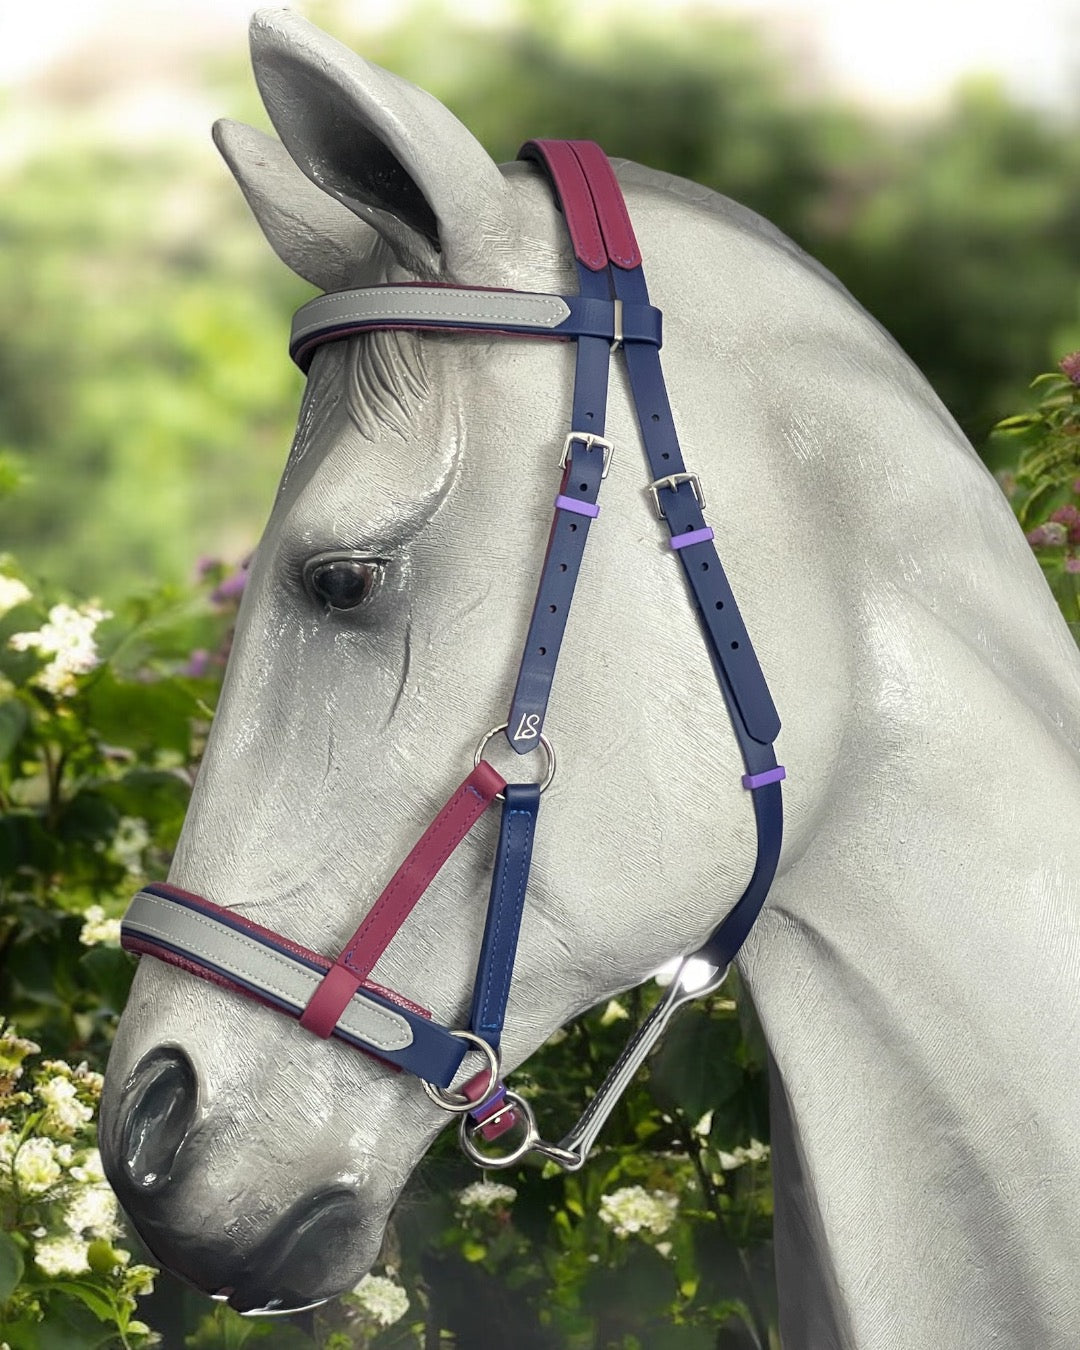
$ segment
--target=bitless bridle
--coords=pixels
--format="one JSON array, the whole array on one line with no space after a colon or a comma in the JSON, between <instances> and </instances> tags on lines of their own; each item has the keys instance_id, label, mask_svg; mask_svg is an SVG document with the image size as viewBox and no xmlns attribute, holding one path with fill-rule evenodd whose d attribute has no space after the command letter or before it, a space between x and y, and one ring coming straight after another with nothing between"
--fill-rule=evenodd
<instances>
[{"instance_id":1,"label":"bitless bridle","mask_svg":"<svg viewBox=\"0 0 1080 1350\"><path fill-rule=\"evenodd\" d=\"M764 902L776 871L782 839L781 767L774 754L780 721L703 516L705 501L700 481L683 463L660 364L661 312L650 304L637 244L616 177L599 146L583 141L532 141L520 153L544 169L564 215L577 261L580 294L567 296L424 284L384 285L327 294L304 305L294 317L290 354L305 372L318 346L379 328L573 339L577 344L572 420L559 463L563 472L528 634L507 721L487 733L475 750L473 770L440 810L341 952L333 961L206 899L167 884L149 884L134 897L123 923L122 944L287 1013L320 1038L335 1037L420 1077L427 1094L448 1112L459 1114L461 1147L473 1161L486 1168L506 1167L535 1152L569 1170L580 1169L603 1124L679 1006L718 989ZM669 988L625 1049L575 1126L558 1145L541 1140L530 1105L501 1082L499 1048L528 879L540 797L555 775L555 754L542 729L578 570L614 450L604 435L610 358L622 351L651 478L648 493L681 562L742 756L755 816L758 855L743 896L703 946L683 961ZM410 1000L370 981L373 967L443 864L495 797L504 804L468 1030L444 1028ZM548 760L543 783L508 783L482 756L489 739L500 733L520 756L540 748ZM457 1092L448 1091L470 1049L482 1053L486 1065ZM496 1156L479 1147L518 1127L522 1138ZM712 973L702 988L686 979L690 961L704 961Z\"/></svg>"}]
</instances>

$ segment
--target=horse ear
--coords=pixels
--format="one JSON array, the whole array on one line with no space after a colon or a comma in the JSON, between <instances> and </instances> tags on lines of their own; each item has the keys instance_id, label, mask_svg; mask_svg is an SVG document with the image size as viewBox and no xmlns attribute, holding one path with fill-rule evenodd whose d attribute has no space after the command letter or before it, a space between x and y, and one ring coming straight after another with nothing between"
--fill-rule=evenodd
<instances>
[{"instance_id":1,"label":"horse ear","mask_svg":"<svg viewBox=\"0 0 1080 1350\"><path fill-rule=\"evenodd\" d=\"M253 17L250 33L254 73L268 113L290 155L311 181L380 233L402 265L421 276L471 280L484 250L508 232L509 192L496 165L463 125L431 95L359 57L290 10L263 10Z\"/></svg>"},{"instance_id":2,"label":"horse ear","mask_svg":"<svg viewBox=\"0 0 1080 1350\"><path fill-rule=\"evenodd\" d=\"M261 228L278 256L297 274L326 291L345 289L358 283L366 262L381 242L379 235L350 211L318 188L297 168L284 146L277 140L247 125L223 119L213 125L214 141L238 183Z\"/></svg>"}]
</instances>

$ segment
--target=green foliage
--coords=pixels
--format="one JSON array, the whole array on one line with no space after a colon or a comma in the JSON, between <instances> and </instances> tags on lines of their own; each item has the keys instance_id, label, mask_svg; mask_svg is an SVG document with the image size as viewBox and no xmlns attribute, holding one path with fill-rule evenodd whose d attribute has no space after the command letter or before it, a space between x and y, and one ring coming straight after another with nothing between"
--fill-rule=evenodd
<instances>
[{"instance_id":1,"label":"green foliage","mask_svg":"<svg viewBox=\"0 0 1080 1350\"><path fill-rule=\"evenodd\" d=\"M1007 457L1013 467L998 475L1042 567L1052 591L1078 642L1080 638L1080 352L1075 352L1060 361L1060 371L1041 374L1031 383L1038 396L1032 410L1005 418L995 426L991 439L992 453Z\"/></svg>"},{"instance_id":2,"label":"green foliage","mask_svg":"<svg viewBox=\"0 0 1080 1350\"><path fill-rule=\"evenodd\" d=\"M84 1350L121 1344L134 1350L158 1340L147 1325L134 1317L137 1298L151 1292L154 1270L131 1262L131 1253L116 1243L120 1235L115 1198L104 1179L94 1141L93 1117L101 1087L101 1075L83 1063L74 1067L62 1059L33 1063L41 1047L0 1026L0 1273L0 1337L13 1350Z\"/></svg>"},{"instance_id":3,"label":"green foliage","mask_svg":"<svg viewBox=\"0 0 1080 1350\"><path fill-rule=\"evenodd\" d=\"M1076 346L1077 220L1080 216L1080 140L1073 129L1016 106L986 82L965 85L943 116L916 125L892 126L806 90L796 67L748 23L706 14L682 15L676 24L620 12L616 41L608 19L586 19L557 3L522 3L513 22L480 28L457 17L451 6L415 5L386 33L351 35L342 6L308 5L313 17L367 55L437 93L504 160L529 136L587 136L617 154L703 182L765 214L832 269L914 358L977 445L1005 408L1018 404L1028 372L1049 360L1047 341ZM273 256L215 154L169 145L123 149L53 138L45 149L5 170L0 188L0 502L13 475L30 479L16 512L6 512L4 539L42 575L113 602L141 586L183 581L192 553L243 553L264 520L291 430L302 382L285 354L288 314L310 291ZM243 51L191 71L210 107L263 123Z\"/></svg>"}]
</instances>

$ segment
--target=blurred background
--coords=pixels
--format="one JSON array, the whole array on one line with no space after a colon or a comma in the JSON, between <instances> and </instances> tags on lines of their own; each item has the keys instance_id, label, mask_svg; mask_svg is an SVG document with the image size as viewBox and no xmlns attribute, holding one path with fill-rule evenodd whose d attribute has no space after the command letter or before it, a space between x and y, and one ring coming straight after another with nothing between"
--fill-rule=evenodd
<instances>
[{"instance_id":1,"label":"blurred background","mask_svg":"<svg viewBox=\"0 0 1080 1350\"><path fill-rule=\"evenodd\" d=\"M682 8L656 0L623 7L545 0L475 0L471 3L313 0L293 6L359 51L433 91L503 160L528 136L584 136L621 155L701 181L765 214L829 267L914 357L980 452L995 420L1026 407L1028 382L1080 342L1080 1L1030 0L1024 6L923 0L883 8L852 0L760 0ZM302 383L285 354L290 312L312 292L273 257L209 140L210 121L224 114L267 127L247 65L246 25L251 0L52 0L48 5L6 4L0 19L0 487L22 484L0 502L0 546L44 582L109 598L191 576L198 555L241 559L257 540L287 449Z\"/></svg>"}]
</instances>

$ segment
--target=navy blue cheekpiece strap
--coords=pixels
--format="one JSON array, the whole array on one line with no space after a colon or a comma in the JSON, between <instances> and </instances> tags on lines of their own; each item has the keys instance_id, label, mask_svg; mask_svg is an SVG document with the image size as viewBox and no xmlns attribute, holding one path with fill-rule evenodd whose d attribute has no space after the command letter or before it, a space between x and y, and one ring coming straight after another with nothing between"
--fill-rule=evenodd
<instances>
[{"instance_id":1,"label":"navy blue cheekpiece strap","mask_svg":"<svg viewBox=\"0 0 1080 1350\"><path fill-rule=\"evenodd\" d=\"M571 428L564 444L563 467L548 544L504 735L513 749L522 755L534 749L539 743L566 624L591 523L599 515L598 494L611 462L612 447L604 438L611 343L603 338L578 337ZM610 306L608 274L594 272L579 265L581 293L599 298L601 292Z\"/></svg>"},{"instance_id":2,"label":"navy blue cheekpiece strap","mask_svg":"<svg viewBox=\"0 0 1080 1350\"><path fill-rule=\"evenodd\" d=\"M712 540L713 533L704 520L704 491L698 476L688 473L680 449L657 350L634 343L626 343L626 360L638 422L652 477L650 495L657 514L665 519L710 643L724 671L729 692L737 710L736 730L741 722L747 734L760 744L771 744L779 733L780 719ZM641 269L628 270L613 269L616 293L632 303L648 302L648 292Z\"/></svg>"},{"instance_id":3,"label":"navy blue cheekpiece strap","mask_svg":"<svg viewBox=\"0 0 1080 1350\"><path fill-rule=\"evenodd\" d=\"M658 347L629 339L623 343L635 411L651 475L650 494L658 515L665 519L694 601L709 655L747 771L742 783L752 794L758 848L753 873L744 894L697 954L714 965L725 968L741 947L767 897L779 860L783 831L781 782L786 772L777 763L773 744L781 726L771 695L704 518L705 495L698 476L686 471L664 381ZM571 142L597 207L614 295L627 308L650 304L640 257L614 173L606 156L592 143Z\"/></svg>"},{"instance_id":4,"label":"navy blue cheekpiece strap","mask_svg":"<svg viewBox=\"0 0 1080 1350\"><path fill-rule=\"evenodd\" d=\"M503 1027L528 880L541 789L536 783L506 786L485 929L474 988L470 1029L497 1049Z\"/></svg>"}]
</instances>

